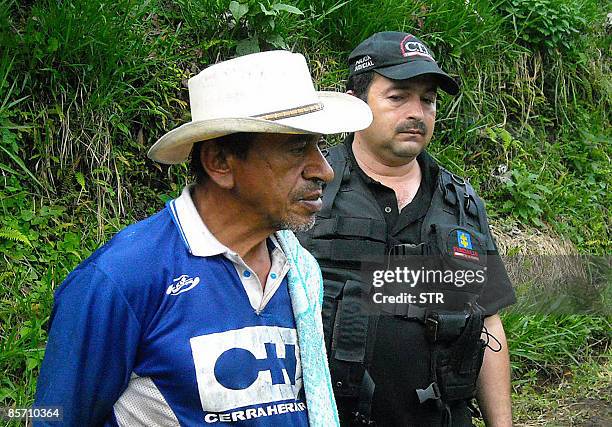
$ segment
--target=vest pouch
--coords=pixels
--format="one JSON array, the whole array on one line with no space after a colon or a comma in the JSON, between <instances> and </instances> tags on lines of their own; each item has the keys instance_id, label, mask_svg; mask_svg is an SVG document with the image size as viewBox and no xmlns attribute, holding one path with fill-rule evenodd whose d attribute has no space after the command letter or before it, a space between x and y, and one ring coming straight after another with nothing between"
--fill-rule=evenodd
<instances>
[{"instance_id":1,"label":"vest pouch","mask_svg":"<svg viewBox=\"0 0 612 427\"><path fill-rule=\"evenodd\" d=\"M358 395L365 370L364 364L366 355L366 345L368 334L369 317L364 306L364 294L367 290L365 283L354 280L347 280L344 284L342 291L342 296L338 303L336 314L333 324L333 338L331 343L330 360L330 370L334 381L333 386L336 396L346 397Z\"/></svg>"},{"instance_id":2,"label":"vest pouch","mask_svg":"<svg viewBox=\"0 0 612 427\"><path fill-rule=\"evenodd\" d=\"M328 356L331 356L331 344L332 334L337 314L338 305L342 295L343 288L345 283L339 281L324 279L324 290L322 310L323 327L325 340L325 343Z\"/></svg>"},{"instance_id":3,"label":"vest pouch","mask_svg":"<svg viewBox=\"0 0 612 427\"><path fill-rule=\"evenodd\" d=\"M448 403L461 400L469 400L475 396L476 382L482 365L486 344L480 337L484 320L480 313L475 313L470 316L462 333L454 342L447 346L437 346L434 352L437 382L442 396L442 400Z\"/></svg>"},{"instance_id":4,"label":"vest pouch","mask_svg":"<svg viewBox=\"0 0 612 427\"><path fill-rule=\"evenodd\" d=\"M312 238L321 238L336 239L340 236L343 238L354 238L365 239L385 243L387 235L386 221L369 218L335 216L331 218L323 218L317 217L316 221L311 233Z\"/></svg>"}]
</instances>

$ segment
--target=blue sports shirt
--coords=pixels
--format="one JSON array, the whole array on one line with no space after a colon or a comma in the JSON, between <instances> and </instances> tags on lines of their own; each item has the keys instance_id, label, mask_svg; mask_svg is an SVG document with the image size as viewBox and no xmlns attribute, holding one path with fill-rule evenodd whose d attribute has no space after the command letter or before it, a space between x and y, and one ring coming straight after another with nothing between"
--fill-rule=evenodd
<instances>
[{"instance_id":1,"label":"blue sports shirt","mask_svg":"<svg viewBox=\"0 0 612 427\"><path fill-rule=\"evenodd\" d=\"M258 278L239 256L216 240L203 223L186 188L181 196L156 215L126 228L76 268L56 291L47 347L38 383L35 406L60 406L63 410L63 425L164 425L203 425L227 423L254 426L308 426L308 419L295 321L287 286L288 261L273 235L268 241L273 263L263 291Z\"/></svg>"}]
</instances>

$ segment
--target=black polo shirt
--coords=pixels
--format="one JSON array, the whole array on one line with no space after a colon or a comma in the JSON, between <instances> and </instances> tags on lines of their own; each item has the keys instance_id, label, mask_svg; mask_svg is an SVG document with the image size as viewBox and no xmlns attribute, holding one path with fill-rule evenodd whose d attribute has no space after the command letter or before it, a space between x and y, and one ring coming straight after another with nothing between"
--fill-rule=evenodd
<instances>
[{"instance_id":1,"label":"black polo shirt","mask_svg":"<svg viewBox=\"0 0 612 427\"><path fill-rule=\"evenodd\" d=\"M402 243L419 243L420 237L420 228L432 199L435 185L439 171L439 167L428 153L423 151L416 159L420 166L422 175L419 189L411 202L403 208L401 213L398 209L398 203L394 190L371 178L362 171L355 158L352 148L353 138L351 134L345 141L352 168L366 184L377 201L384 215L390 235Z\"/></svg>"}]
</instances>

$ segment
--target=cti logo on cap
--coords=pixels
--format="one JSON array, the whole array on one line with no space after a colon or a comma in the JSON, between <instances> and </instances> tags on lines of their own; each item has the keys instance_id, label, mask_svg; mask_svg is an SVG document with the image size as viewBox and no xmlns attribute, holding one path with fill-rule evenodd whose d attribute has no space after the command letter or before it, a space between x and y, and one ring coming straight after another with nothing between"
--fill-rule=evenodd
<instances>
[{"instance_id":1,"label":"cti logo on cap","mask_svg":"<svg viewBox=\"0 0 612 427\"><path fill-rule=\"evenodd\" d=\"M430 60L435 62L429 51L426 46L413 36L409 34L401 41L400 46L402 53L404 57L418 56L422 56Z\"/></svg>"}]
</instances>

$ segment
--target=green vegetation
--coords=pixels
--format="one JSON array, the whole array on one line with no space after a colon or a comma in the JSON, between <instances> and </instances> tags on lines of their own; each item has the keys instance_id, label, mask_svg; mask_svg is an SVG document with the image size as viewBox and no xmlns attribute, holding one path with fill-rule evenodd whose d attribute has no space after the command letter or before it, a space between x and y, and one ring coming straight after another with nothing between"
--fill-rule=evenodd
<instances>
[{"instance_id":1,"label":"green vegetation","mask_svg":"<svg viewBox=\"0 0 612 427\"><path fill-rule=\"evenodd\" d=\"M462 80L462 93L453 99L442 94L432 153L451 170L468 177L488 202L488 209L496 225L519 224L570 239L582 253L610 255L611 162L610 105L612 98L610 27L605 28L606 13L612 9L595 0L378 0L284 0L197 1L189 0L42 0L32 1L0 0L0 363L0 406L31 404L46 338L45 326L51 312L53 292L70 270L123 226L159 210L167 199L174 197L187 180L187 166L158 166L146 158L146 149L164 132L190 120L185 80L215 61L250 52L285 47L305 54L321 89L343 90L348 52L360 41L378 30L402 30L416 33L431 46L443 68ZM533 316L514 311L505 316L518 386L535 388L543 378L557 380L610 352L610 317L595 315Z\"/></svg>"}]
</instances>

